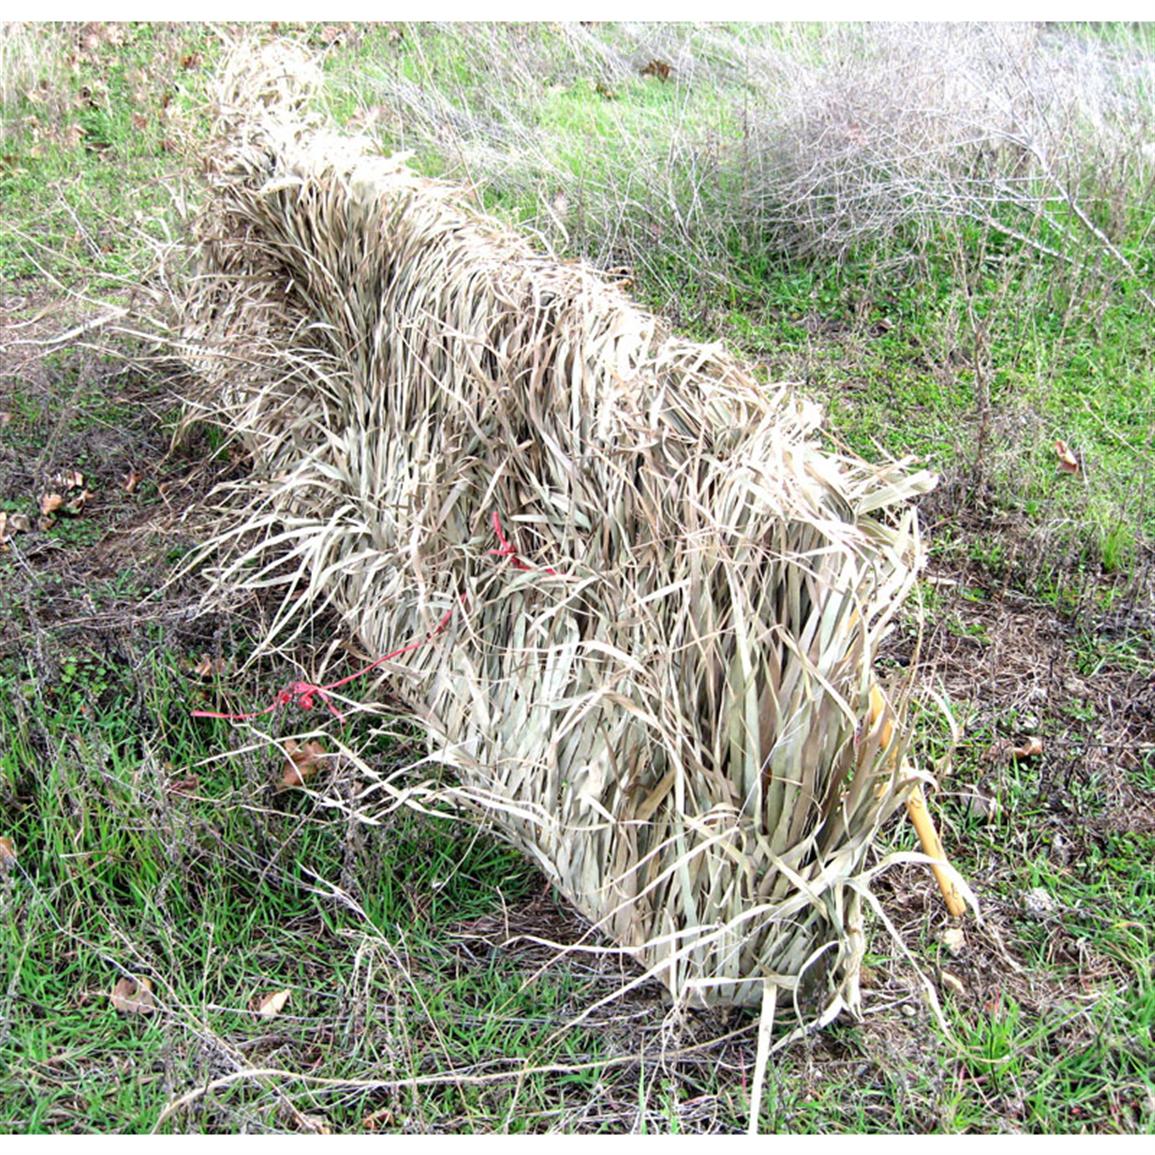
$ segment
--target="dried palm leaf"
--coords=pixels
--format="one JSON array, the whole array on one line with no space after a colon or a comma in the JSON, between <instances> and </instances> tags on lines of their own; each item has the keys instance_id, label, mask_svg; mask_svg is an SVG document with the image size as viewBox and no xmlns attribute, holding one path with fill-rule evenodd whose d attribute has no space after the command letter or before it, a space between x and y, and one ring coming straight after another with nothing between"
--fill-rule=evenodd
<instances>
[{"instance_id":1,"label":"dried palm leaf","mask_svg":"<svg viewBox=\"0 0 1155 1155\"><path fill-rule=\"evenodd\" d=\"M184 327L208 407L251 453L255 471L237 494L238 518L214 543L219 583L284 592L268 641L293 639L322 608L335 607L371 652L407 651L384 667L390 687L426 729L431 757L451 767L462 796L541 867L575 907L683 1001L758 1006L769 988L805 1022L857 1009L865 862L875 834L912 786L899 772L904 735L890 701L871 700L875 652L921 561L911 498L934 483L927 474L823 452L813 438L819 416L782 386L764 386L722 348L684 341L590 269L553 260L469 206L461 193L308 121L293 68L240 54L225 69L219 133L208 154L209 191L199 234L200 273L190 288Z\"/></svg>"}]
</instances>

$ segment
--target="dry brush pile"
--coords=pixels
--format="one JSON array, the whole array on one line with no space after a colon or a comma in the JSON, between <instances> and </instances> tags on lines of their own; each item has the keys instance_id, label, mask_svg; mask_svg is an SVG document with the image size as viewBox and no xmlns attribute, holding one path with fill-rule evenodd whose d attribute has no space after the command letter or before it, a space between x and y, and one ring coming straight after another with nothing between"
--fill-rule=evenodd
<instances>
[{"instance_id":1,"label":"dry brush pile","mask_svg":"<svg viewBox=\"0 0 1155 1155\"><path fill-rule=\"evenodd\" d=\"M388 687L427 732L430 758L452 769L452 795L530 856L586 918L689 1003L758 1005L767 989L808 1023L856 1006L875 834L914 785L901 760L906 735L871 672L877 646L912 583L921 556L909 497L927 488L930 477L821 451L814 438L817 416L781 386L764 387L722 349L681 340L590 269L553 260L468 205L460 192L311 122L299 62L241 52L226 66L184 333L204 389L197 405L239 439L253 460L253 475L231 495L232 523L212 545L218 584L280 591L268 642L291 639L321 610L335 608L367 652L395 655L380 665Z\"/></svg>"},{"instance_id":2,"label":"dry brush pile","mask_svg":"<svg viewBox=\"0 0 1155 1155\"><path fill-rule=\"evenodd\" d=\"M1083 29L1026 24L881 24L824 26L809 45L794 44L789 51L753 49L750 62L760 88L750 150L758 160L754 216L792 251L832 254L899 233L929 234L949 222L970 222L1025 239L1038 248L1057 244L1069 260L1089 247L1092 256L1123 258L1114 248L1129 201L1149 202L1153 174L1151 139L1155 124L1151 93L1155 70L1138 36L1115 43Z\"/></svg>"}]
</instances>

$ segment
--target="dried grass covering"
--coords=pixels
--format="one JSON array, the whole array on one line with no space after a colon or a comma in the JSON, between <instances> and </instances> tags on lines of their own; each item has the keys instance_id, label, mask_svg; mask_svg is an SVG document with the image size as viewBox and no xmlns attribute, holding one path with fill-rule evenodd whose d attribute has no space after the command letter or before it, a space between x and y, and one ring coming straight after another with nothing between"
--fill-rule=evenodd
<instances>
[{"instance_id":1,"label":"dried grass covering","mask_svg":"<svg viewBox=\"0 0 1155 1155\"><path fill-rule=\"evenodd\" d=\"M379 655L422 641L387 666L389 687L426 727L431 756L448 765L475 809L540 865L578 911L690 1003L758 1005L767 984L806 1021L856 1007L872 838L906 793L897 769L903 735L888 701L871 712L872 657L921 557L908 498L931 484L928 476L823 452L813 440L816 417L781 387L764 387L720 347L683 341L588 268L555 262L468 205L462 193L309 123L299 66L240 53L224 71L220 132L208 155L208 200L200 228L200 273L190 289L185 327L210 411L241 439L256 464L238 520L214 544L220 582L284 590L269 640L290 638L322 607L336 607L366 650ZM494 514L511 547L502 552Z\"/></svg>"}]
</instances>

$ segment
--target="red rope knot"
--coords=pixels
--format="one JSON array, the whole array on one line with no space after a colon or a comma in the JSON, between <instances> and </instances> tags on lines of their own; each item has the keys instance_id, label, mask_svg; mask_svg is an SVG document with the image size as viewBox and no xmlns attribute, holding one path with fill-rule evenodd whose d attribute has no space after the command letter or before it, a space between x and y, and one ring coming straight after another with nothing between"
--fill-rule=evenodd
<instances>
[{"instance_id":1,"label":"red rope knot","mask_svg":"<svg viewBox=\"0 0 1155 1155\"><path fill-rule=\"evenodd\" d=\"M245 713L229 713L198 710L191 711L191 716L237 721L249 721L296 703L302 710L312 710L318 697L334 717L343 722L345 717L331 702L329 692L347 684L367 674L385 663L411 652L431 642L446 629L456 608L452 606L443 616L435 628L425 637L380 657L362 668L331 683L320 685L305 681L296 681L278 692L270 705L261 710Z\"/></svg>"},{"instance_id":2,"label":"red rope knot","mask_svg":"<svg viewBox=\"0 0 1155 1155\"><path fill-rule=\"evenodd\" d=\"M504 534L499 514L495 511L491 516L491 524L494 532L499 542L500 548L487 551L487 556L507 557L511 560L514 567L520 571L528 572L533 571L537 568L523 562L518 555L516 549ZM541 571L554 576L559 576L557 571L551 567L542 567Z\"/></svg>"},{"instance_id":3,"label":"red rope knot","mask_svg":"<svg viewBox=\"0 0 1155 1155\"><path fill-rule=\"evenodd\" d=\"M198 710L192 711L192 716L238 721L248 721L274 712L279 709L295 704L304 710L312 710L318 697L333 716L343 722L345 717L332 703L329 692L364 676L385 663L410 653L430 643L447 628L456 608L451 606L428 635L380 657L358 670L331 683L320 685L306 681L296 681L278 692L270 705L260 710L247 713L227 713ZM534 567L521 560L514 546L505 536L499 514L495 511L491 516L491 525L499 543L499 548L487 551L487 555L508 558L517 570L525 572L536 571L555 576L561 576L551 567ZM465 605L465 595L460 599Z\"/></svg>"},{"instance_id":4,"label":"red rope knot","mask_svg":"<svg viewBox=\"0 0 1155 1155\"><path fill-rule=\"evenodd\" d=\"M277 695L276 703L279 708L294 703L307 712L314 707L316 698L319 697L331 714L339 720L344 722L344 716L332 704L326 687L303 681L296 681Z\"/></svg>"}]
</instances>

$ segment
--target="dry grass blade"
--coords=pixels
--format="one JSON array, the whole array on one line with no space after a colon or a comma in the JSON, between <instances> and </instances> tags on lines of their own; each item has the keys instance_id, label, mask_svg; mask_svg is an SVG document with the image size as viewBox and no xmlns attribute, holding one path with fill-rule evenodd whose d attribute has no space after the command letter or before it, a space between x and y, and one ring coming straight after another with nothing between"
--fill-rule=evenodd
<instances>
[{"instance_id":1,"label":"dry grass blade","mask_svg":"<svg viewBox=\"0 0 1155 1155\"><path fill-rule=\"evenodd\" d=\"M759 1006L770 983L801 1020L819 1022L858 1002L864 860L876 829L904 800L896 768L904 739L890 703L865 742L875 650L921 559L910 497L933 483L927 475L823 453L812 440L817 415L782 387L764 387L722 349L681 340L590 269L556 262L469 207L454 188L417 177L401 162L305 122L284 64L241 53L226 67L219 136L208 153L209 199L200 227L200 275L190 287L184 332L205 387L198 411L211 410L253 457L255 472L232 496L236 518L213 545L222 582L285 592L274 632L289 640L324 606L337 607L365 648L383 654L428 638L387 667L391 688L427 729L430 757L451 766L463 798L544 869L574 906L683 1000Z\"/></svg>"}]
</instances>

